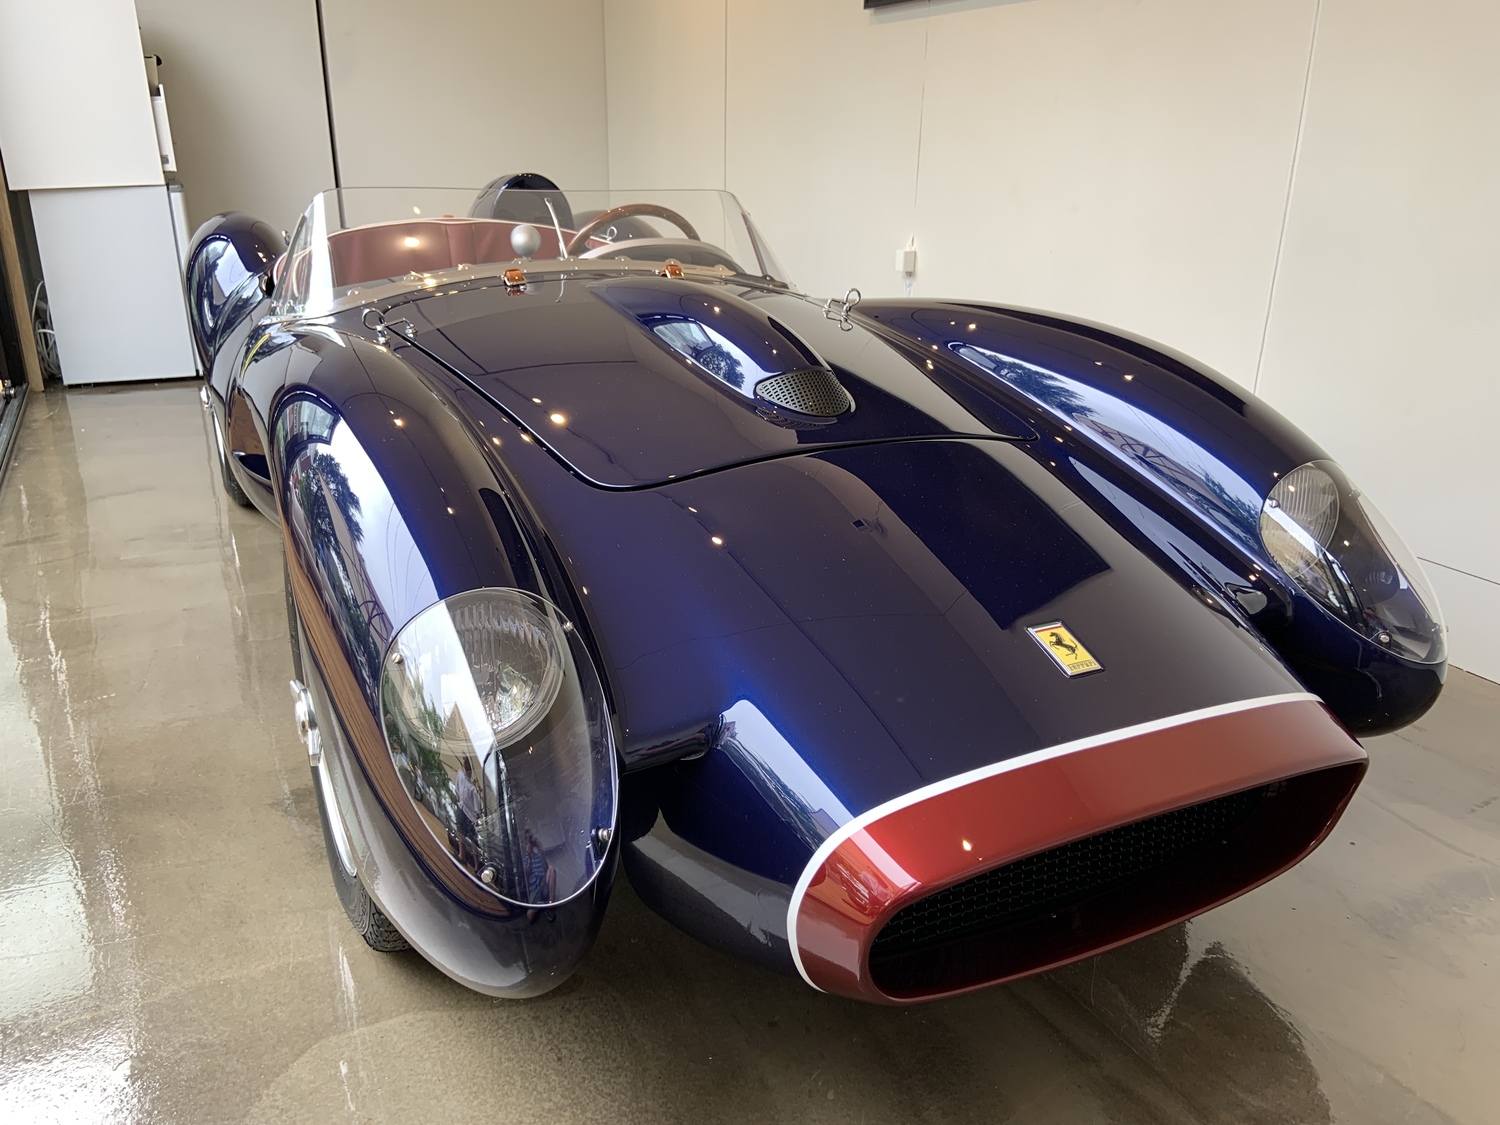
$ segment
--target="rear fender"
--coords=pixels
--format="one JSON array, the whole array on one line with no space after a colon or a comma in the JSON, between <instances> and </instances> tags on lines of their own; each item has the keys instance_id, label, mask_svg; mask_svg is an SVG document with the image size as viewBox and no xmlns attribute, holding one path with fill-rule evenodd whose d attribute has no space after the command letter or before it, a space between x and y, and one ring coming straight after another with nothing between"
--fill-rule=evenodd
<instances>
[{"instance_id":1,"label":"rear fender","mask_svg":"<svg viewBox=\"0 0 1500 1125\"><path fill-rule=\"evenodd\" d=\"M285 241L269 224L239 211L214 216L199 227L190 242L185 280L194 342L203 372L211 372L222 345L235 328L262 317L269 300L260 283L286 249Z\"/></svg>"}]
</instances>

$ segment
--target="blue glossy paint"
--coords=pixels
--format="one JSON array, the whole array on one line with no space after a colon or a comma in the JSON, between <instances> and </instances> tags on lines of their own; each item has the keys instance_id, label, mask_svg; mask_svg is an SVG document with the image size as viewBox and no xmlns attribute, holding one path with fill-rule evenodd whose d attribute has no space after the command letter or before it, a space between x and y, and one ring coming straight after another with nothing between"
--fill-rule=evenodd
<instances>
[{"instance_id":1,"label":"blue glossy paint","mask_svg":"<svg viewBox=\"0 0 1500 1125\"><path fill-rule=\"evenodd\" d=\"M635 766L702 748L694 733L722 732L737 704L754 705L785 742L807 748L812 772L858 812L913 787L1040 746L1235 698L1287 690L1293 681L1222 606L1201 604L1145 559L1009 442L923 441L826 450L812 458L776 459L651 490L610 493L587 485L479 397L456 386L446 438L433 433L431 400L394 355L350 340L350 360L318 374L319 393L349 401L347 421L378 454L379 470L359 469L355 478L387 482L395 504L422 525L402 534L420 547L431 582L398 597L376 580L326 582L327 588L359 587L391 632L437 596L472 586L536 583L507 569L480 492L524 496L544 517L529 541L545 540L577 605L617 710L622 755ZM818 841L787 823L765 834L728 831L724 825L766 806L752 779L764 776L743 735L693 767L692 788L726 795L675 801L668 819L676 833L729 862L768 878L791 880ZM1114 673L1075 683L1062 678L1023 628L1057 616L1068 621ZM460 418L489 436L512 480L505 480L475 454L467 471L433 472L465 445ZM381 646L349 633L344 644L369 693ZM411 553L376 540L367 552L376 559ZM484 551L476 558L470 536L482 526ZM337 345L312 339L300 346L325 353ZM430 365L405 344L403 357ZM437 492L443 508L419 501Z\"/></svg>"},{"instance_id":2,"label":"blue glossy paint","mask_svg":"<svg viewBox=\"0 0 1500 1125\"><path fill-rule=\"evenodd\" d=\"M755 404L755 386L774 376L814 368L825 368L823 360L755 305L722 289L687 281L639 277L624 277L591 282L588 291L639 325L661 346L703 377L740 394L748 403Z\"/></svg>"},{"instance_id":3,"label":"blue glossy paint","mask_svg":"<svg viewBox=\"0 0 1500 1125\"><path fill-rule=\"evenodd\" d=\"M529 494L551 512L548 537L567 560L619 710L622 754L635 767L679 753L682 736L718 720L715 750L685 769L691 790L666 813L674 831L706 851L766 878L791 879L821 837L806 830L826 803L812 797L799 814L765 800L764 785L781 776L788 743L846 810L862 811L919 785L1042 746L1252 694L1295 690L1295 682L1224 606L1197 600L1120 538L1010 444L991 440L862 446L763 462L648 491L612 494L586 489L543 461L516 467ZM1109 675L1069 682L1025 633L1025 626L1065 619L1109 670ZM739 706L755 707L764 721L732 738L724 732ZM758 752L755 733L773 729L775 749ZM568 512L559 512L554 489L573 490Z\"/></svg>"},{"instance_id":4,"label":"blue glossy paint","mask_svg":"<svg viewBox=\"0 0 1500 1125\"><path fill-rule=\"evenodd\" d=\"M1414 664L1354 633L1306 596L1267 555L1257 530L1261 504L1280 476L1306 462L1327 457L1326 453L1266 404L1173 352L1108 328L1034 312L953 302L925 303L878 301L861 306L859 315L879 331L899 334L923 353L932 350L950 358L962 379L984 378L990 394L1007 410L1033 410L1026 416L1045 436L1035 450L1097 508L1113 507L1142 532L1140 540L1162 547L1168 525L1179 564L1211 581L1223 596L1264 593L1267 609L1253 614L1256 624L1312 691L1322 696L1345 724L1360 733L1378 733L1411 723L1432 704L1441 688L1447 666ZM1150 491L1120 505L1120 497L1079 475L1118 474L1120 468Z\"/></svg>"},{"instance_id":5,"label":"blue glossy paint","mask_svg":"<svg viewBox=\"0 0 1500 1125\"><path fill-rule=\"evenodd\" d=\"M841 332L813 302L775 289L645 278L614 279L584 271L581 276L532 280L520 294L494 284L462 285L394 303L389 318L407 317L416 327L420 347L472 382L585 479L609 488L639 488L759 459L851 443L953 435L1031 437L1033 431L992 399L982 404L988 415L981 420L937 383L921 376L897 350L866 332ZM640 309L640 316L661 315L646 310L685 302L710 319L730 319L745 362L766 373L781 370L789 348L827 363L854 399L855 410L812 428L791 428L759 414L753 401L704 373L616 304ZM642 286L662 286L654 301L641 296ZM569 350L560 354L557 340L570 340Z\"/></svg>"},{"instance_id":6,"label":"blue glossy paint","mask_svg":"<svg viewBox=\"0 0 1500 1125\"><path fill-rule=\"evenodd\" d=\"M504 496L509 486L480 451L479 439L438 385L424 383L383 347L333 334L305 336L292 347L288 365L307 379L274 399L272 457L287 537L289 570L318 594L297 606L308 637L333 636L336 646L306 646L303 657L326 730L336 732L337 769L357 805L378 814L346 818L367 863L362 878L414 943L463 983L497 995L525 996L543 992L566 977L591 946L611 885L613 856L590 891L535 918L470 892L455 864L417 819L391 767L378 733L380 668L390 640L412 616L452 593L483 586L525 589L549 597L571 616L565 583L552 590L534 540ZM399 873L416 863L429 877L414 883Z\"/></svg>"},{"instance_id":7,"label":"blue glossy paint","mask_svg":"<svg viewBox=\"0 0 1500 1125\"><path fill-rule=\"evenodd\" d=\"M200 226L190 241L186 285L194 339L203 373L209 373L227 335L252 323L267 299L260 287L260 280L287 249L283 237L266 223L244 213L234 212L215 216Z\"/></svg>"},{"instance_id":8,"label":"blue glossy paint","mask_svg":"<svg viewBox=\"0 0 1500 1125\"><path fill-rule=\"evenodd\" d=\"M225 430L265 449L267 492L287 529L293 575L310 592L298 608L321 643L322 705L338 718L368 842L384 871L411 872L402 922L434 935L425 951L462 979L485 976L489 990L520 995L576 965L594 935L607 886L550 936L516 932L515 920L463 901L438 855L401 826L401 800L380 774L378 670L389 637L434 600L475 586L514 586L550 597L572 621L605 686L626 777L620 825L626 860L650 904L688 930L785 968L784 896L835 825L918 786L1031 750L1213 704L1313 686L1352 727L1404 722L1431 702L1442 673L1397 661L1333 622L1260 557L1252 521L1270 481L1322 452L1266 408L1173 355L1107 331L1036 314L959 305L870 302L847 332L806 299L768 285L616 278L603 266L531 278L522 292L483 278L413 294L380 307L389 319L408 318L417 336L376 345L356 310L269 333L219 314L203 318ZM835 371L857 408L822 427L795 430L748 409L742 389L717 385L655 329L661 316L709 322L717 298L750 383L783 364L779 342ZM1063 677L1025 628L1063 619L1106 669L1077 681ZM478 944L443 943L443 930L468 925L489 936Z\"/></svg>"}]
</instances>

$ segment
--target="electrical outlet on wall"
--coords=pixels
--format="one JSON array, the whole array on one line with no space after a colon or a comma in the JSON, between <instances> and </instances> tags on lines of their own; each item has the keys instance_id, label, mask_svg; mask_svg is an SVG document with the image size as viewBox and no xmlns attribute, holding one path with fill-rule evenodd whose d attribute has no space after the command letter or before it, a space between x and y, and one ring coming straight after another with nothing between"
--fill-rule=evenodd
<instances>
[{"instance_id":1,"label":"electrical outlet on wall","mask_svg":"<svg viewBox=\"0 0 1500 1125\"><path fill-rule=\"evenodd\" d=\"M907 245L896 252L896 270L902 276L903 296L912 296L914 282L917 266L917 255L914 238L908 240Z\"/></svg>"}]
</instances>

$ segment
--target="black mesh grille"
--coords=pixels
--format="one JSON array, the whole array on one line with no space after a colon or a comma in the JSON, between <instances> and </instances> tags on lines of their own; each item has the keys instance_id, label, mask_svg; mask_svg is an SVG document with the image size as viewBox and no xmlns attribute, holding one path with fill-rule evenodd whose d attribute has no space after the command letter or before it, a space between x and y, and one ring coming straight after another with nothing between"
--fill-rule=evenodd
<instances>
[{"instance_id":1,"label":"black mesh grille","mask_svg":"<svg viewBox=\"0 0 1500 1125\"><path fill-rule=\"evenodd\" d=\"M969 934L1000 928L1024 918L1047 914L1070 906L1160 868L1201 846L1217 844L1250 814L1269 789L1262 787L1148 818L1027 857L930 895L898 911L878 934L872 946L871 961L903 955Z\"/></svg>"},{"instance_id":2,"label":"black mesh grille","mask_svg":"<svg viewBox=\"0 0 1500 1125\"><path fill-rule=\"evenodd\" d=\"M853 401L848 392L830 371L815 368L771 377L755 385L754 392L757 398L797 413L817 417L833 417L844 413L852 407Z\"/></svg>"}]
</instances>

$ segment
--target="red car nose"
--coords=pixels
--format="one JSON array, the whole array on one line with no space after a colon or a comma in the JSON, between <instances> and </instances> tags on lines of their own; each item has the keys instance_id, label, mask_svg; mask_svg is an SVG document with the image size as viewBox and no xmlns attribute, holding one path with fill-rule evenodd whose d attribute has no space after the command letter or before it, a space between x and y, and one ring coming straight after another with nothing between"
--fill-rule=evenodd
<instances>
[{"instance_id":1,"label":"red car nose","mask_svg":"<svg viewBox=\"0 0 1500 1125\"><path fill-rule=\"evenodd\" d=\"M877 1002L900 1004L967 991L1066 964L1135 939L1234 898L1294 865L1320 843L1337 821L1368 765L1364 751L1315 697L1297 694L1250 700L1183 714L1024 755L910 793L849 822L824 842L799 880L789 908L789 937L799 969L808 982L825 991Z\"/></svg>"}]
</instances>

